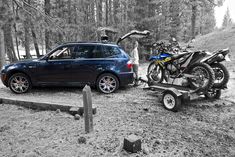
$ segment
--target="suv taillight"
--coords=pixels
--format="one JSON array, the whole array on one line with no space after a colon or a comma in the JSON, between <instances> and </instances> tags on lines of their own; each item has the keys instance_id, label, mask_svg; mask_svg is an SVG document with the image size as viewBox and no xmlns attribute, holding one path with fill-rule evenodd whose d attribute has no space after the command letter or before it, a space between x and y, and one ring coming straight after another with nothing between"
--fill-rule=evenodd
<instances>
[{"instance_id":1,"label":"suv taillight","mask_svg":"<svg viewBox=\"0 0 235 157\"><path fill-rule=\"evenodd\" d=\"M133 67L133 63L130 61L128 61L127 64L128 69L131 69Z\"/></svg>"}]
</instances>

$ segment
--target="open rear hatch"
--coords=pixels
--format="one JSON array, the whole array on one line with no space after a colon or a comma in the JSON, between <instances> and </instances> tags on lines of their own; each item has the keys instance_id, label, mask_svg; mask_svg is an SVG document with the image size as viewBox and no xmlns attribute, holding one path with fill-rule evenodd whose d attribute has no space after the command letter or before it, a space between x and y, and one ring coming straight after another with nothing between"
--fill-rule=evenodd
<instances>
[{"instance_id":1,"label":"open rear hatch","mask_svg":"<svg viewBox=\"0 0 235 157\"><path fill-rule=\"evenodd\" d=\"M147 30L143 31L133 30L131 31L118 39L116 43L118 44L125 39L129 37L134 38L139 38L137 39L145 37L149 35L150 35L150 31Z\"/></svg>"}]
</instances>

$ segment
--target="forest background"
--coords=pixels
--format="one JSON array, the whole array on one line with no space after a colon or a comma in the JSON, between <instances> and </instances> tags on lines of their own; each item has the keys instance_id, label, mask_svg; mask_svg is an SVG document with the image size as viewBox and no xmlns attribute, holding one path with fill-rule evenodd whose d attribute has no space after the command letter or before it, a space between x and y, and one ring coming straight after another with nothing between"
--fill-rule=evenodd
<instances>
[{"instance_id":1,"label":"forest background","mask_svg":"<svg viewBox=\"0 0 235 157\"><path fill-rule=\"evenodd\" d=\"M57 45L65 42L78 41L99 41L101 33L98 28L105 27L112 28L115 33L109 32L110 40L114 41L123 34L133 29L140 30L148 30L152 33L148 38L140 41L140 45L145 48L152 43L164 39L168 40L173 37L182 42L187 42L197 36L208 34L216 29L216 21L214 12L214 8L223 4L225 0L0 0L0 68L8 61L13 62L22 59L29 59L35 56L37 58L49 51ZM228 9L223 20L223 28L228 27L232 22ZM25 53L23 55L19 52L22 47Z\"/></svg>"}]
</instances>

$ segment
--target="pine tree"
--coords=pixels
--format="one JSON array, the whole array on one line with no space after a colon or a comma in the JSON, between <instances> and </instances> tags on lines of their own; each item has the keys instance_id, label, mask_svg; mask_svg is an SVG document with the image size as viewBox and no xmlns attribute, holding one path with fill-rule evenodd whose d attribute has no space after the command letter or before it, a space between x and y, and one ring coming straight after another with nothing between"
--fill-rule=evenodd
<instances>
[{"instance_id":1,"label":"pine tree","mask_svg":"<svg viewBox=\"0 0 235 157\"><path fill-rule=\"evenodd\" d=\"M229 8L227 8L225 15L224 15L222 27L226 28L227 27L231 25L232 24L232 20L230 14Z\"/></svg>"}]
</instances>

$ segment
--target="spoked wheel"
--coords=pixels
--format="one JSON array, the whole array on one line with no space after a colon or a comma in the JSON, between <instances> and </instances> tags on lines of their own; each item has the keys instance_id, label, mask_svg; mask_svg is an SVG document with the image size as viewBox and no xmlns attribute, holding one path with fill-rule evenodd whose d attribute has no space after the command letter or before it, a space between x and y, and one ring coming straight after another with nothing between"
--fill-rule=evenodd
<instances>
[{"instance_id":1,"label":"spoked wheel","mask_svg":"<svg viewBox=\"0 0 235 157\"><path fill-rule=\"evenodd\" d=\"M161 66L155 64L155 62L152 62L149 66L148 68L147 75L150 79L156 83L161 83L163 80L163 75L164 71L163 71L162 67L159 67Z\"/></svg>"},{"instance_id":2,"label":"spoked wheel","mask_svg":"<svg viewBox=\"0 0 235 157\"><path fill-rule=\"evenodd\" d=\"M105 73L107 74L102 74L97 80L97 81L96 85L99 91L103 93L107 94L111 93L115 91L119 88L119 81L116 76L112 75L114 74Z\"/></svg>"},{"instance_id":3,"label":"spoked wheel","mask_svg":"<svg viewBox=\"0 0 235 157\"><path fill-rule=\"evenodd\" d=\"M220 99L221 95L221 90L213 89L208 90L205 94L205 97L208 99Z\"/></svg>"},{"instance_id":4,"label":"spoked wheel","mask_svg":"<svg viewBox=\"0 0 235 157\"><path fill-rule=\"evenodd\" d=\"M204 91L211 88L213 86L215 78L215 75L213 70L208 64L202 63L194 63L189 69L189 74L196 76L194 77L189 79L190 86L195 89L199 89Z\"/></svg>"},{"instance_id":5,"label":"spoked wheel","mask_svg":"<svg viewBox=\"0 0 235 157\"><path fill-rule=\"evenodd\" d=\"M8 83L11 90L12 91L17 94L19 94L26 93L31 87L31 82L29 78L25 74L21 73L17 73L13 75L10 78Z\"/></svg>"},{"instance_id":6,"label":"spoked wheel","mask_svg":"<svg viewBox=\"0 0 235 157\"><path fill-rule=\"evenodd\" d=\"M177 112L181 104L181 98L176 95L175 93L169 91L165 91L167 92L164 92L162 99L162 101L165 109L166 108L168 110L176 112L176 110Z\"/></svg>"},{"instance_id":7,"label":"spoked wheel","mask_svg":"<svg viewBox=\"0 0 235 157\"><path fill-rule=\"evenodd\" d=\"M215 81L213 87L217 87L217 88L225 86L228 83L229 79L229 73L225 66L223 64L219 63L215 63L210 65L212 68L215 74Z\"/></svg>"}]
</instances>

